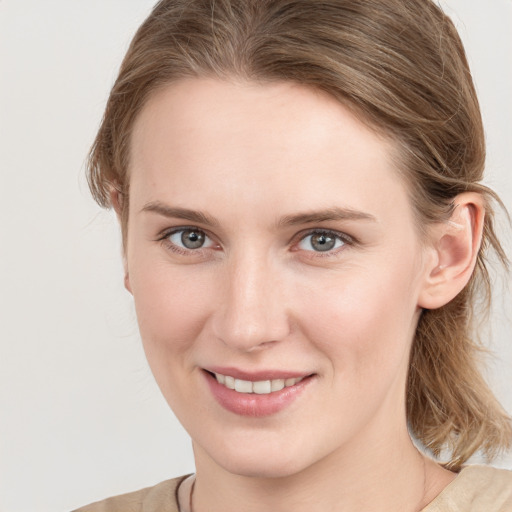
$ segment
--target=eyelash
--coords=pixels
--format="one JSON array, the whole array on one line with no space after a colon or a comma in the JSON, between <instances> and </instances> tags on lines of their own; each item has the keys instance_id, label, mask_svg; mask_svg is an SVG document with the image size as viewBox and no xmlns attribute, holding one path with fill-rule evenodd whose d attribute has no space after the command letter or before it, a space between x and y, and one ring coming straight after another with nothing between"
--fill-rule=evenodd
<instances>
[{"instance_id":1,"label":"eyelash","mask_svg":"<svg viewBox=\"0 0 512 512\"><path fill-rule=\"evenodd\" d=\"M325 251L306 250L303 252L311 253L313 258L324 257L331 257L336 256L348 246L352 246L358 243L355 238L344 233L339 232L327 229L310 229L309 231L298 233L291 241L294 247L304 240L308 237L314 235L323 235L332 237L342 242L343 246ZM186 256L194 255L201 256L205 250L211 249L211 247L192 249L181 248L168 239L173 235L188 230L192 230L202 233L211 241L212 239L206 231L195 226L181 226L164 232L155 240L160 242L168 249L178 254ZM293 248L293 251L300 251L300 249Z\"/></svg>"},{"instance_id":2,"label":"eyelash","mask_svg":"<svg viewBox=\"0 0 512 512\"><path fill-rule=\"evenodd\" d=\"M204 234L207 239L212 240L212 236L211 238L206 231L195 226L180 226L182 227L175 228L168 230L164 231L157 239L157 241L161 242L166 248L178 254L186 256L195 255L202 255L202 253L210 247L205 248L201 247L197 249L189 249L180 247L175 244L168 239L173 235L188 230L192 231L196 231Z\"/></svg>"},{"instance_id":3,"label":"eyelash","mask_svg":"<svg viewBox=\"0 0 512 512\"><path fill-rule=\"evenodd\" d=\"M357 242L355 238L340 232L327 229L316 229L313 229L297 234L293 241L294 247L309 237L315 235L321 235L331 237L342 242L342 246L325 251L306 250L305 252L309 253L315 258L337 257L346 247L355 245ZM301 249L292 249L295 251L299 251Z\"/></svg>"}]
</instances>

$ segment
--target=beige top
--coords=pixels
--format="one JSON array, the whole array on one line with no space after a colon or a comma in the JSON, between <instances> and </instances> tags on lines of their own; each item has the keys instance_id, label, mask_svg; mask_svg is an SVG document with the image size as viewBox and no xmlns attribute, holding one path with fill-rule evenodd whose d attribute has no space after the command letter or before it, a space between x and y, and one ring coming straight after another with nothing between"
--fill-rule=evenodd
<instances>
[{"instance_id":1,"label":"beige top","mask_svg":"<svg viewBox=\"0 0 512 512\"><path fill-rule=\"evenodd\" d=\"M503 470L485 466L472 465L464 467L459 474L422 512L512 512L512 471ZM79 509L73 512L179 512L177 501L177 489L179 485L186 477L182 477L162 482L153 487L146 488L138 491L110 498Z\"/></svg>"}]
</instances>

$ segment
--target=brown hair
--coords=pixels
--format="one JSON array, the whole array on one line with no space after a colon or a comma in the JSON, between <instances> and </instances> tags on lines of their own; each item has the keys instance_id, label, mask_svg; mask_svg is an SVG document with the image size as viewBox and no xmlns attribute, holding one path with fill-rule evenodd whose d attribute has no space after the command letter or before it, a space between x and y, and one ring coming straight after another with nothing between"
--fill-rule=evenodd
<instances>
[{"instance_id":1,"label":"brown hair","mask_svg":"<svg viewBox=\"0 0 512 512\"><path fill-rule=\"evenodd\" d=\"M492 248L506 267L507 260L493 227L492 201L502 204L496 194L479 183L483 174L485 155L484 136L478 102L462 43L450 19L431 0L213 0L160 0L134 37L109 98L102 123L90 154L88 174L91 191L100 205L110 207L112 187L120 192L124 235L128 209L130 138L134 122L149 96L158 88L185 77L235 78L260 82L293 81L325 91L353 110L368 125L393 139L400 150L399 167L405 178L420 227L450 218L456 194L475 190L487 200L483 240L474 274L468 286L453 300L442 308L422 312L413 343L407 389L407 418L413 434L437 456L444 447L452 452L448 466L456 469L480 448L491 458L499 450L510 446L512 434L510 420L487 386L478 368L482 347L472 334L478 297L484 297L483 313L490 308L490 283L487 267L487 252Z\"/></svg>"}]
</instances>

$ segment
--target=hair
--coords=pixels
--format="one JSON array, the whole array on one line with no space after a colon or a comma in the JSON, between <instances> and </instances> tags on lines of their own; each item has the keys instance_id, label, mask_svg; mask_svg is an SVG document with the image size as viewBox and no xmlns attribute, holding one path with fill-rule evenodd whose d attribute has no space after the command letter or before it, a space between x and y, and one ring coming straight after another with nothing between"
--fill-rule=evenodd
<instances>
[{"instance_id":1,"label":"hair","mask_svg":"<svg viewBox=\"0 0 512 512\"><path fill-rule=\"evenodd\" d=\"M467 287L453 300L439 309L422 311L412 345L406 395L407 420L412 434L436 456L448 449L448 468L457 469L478 449L491 458L512 444L511 421L485 382L479 369L484 349L476 335L475 319L490 310L489 250L507 267L508 261L494 230L492 203L503 205L494 192L481 184L485 158L485 144L479 104L461 40L451 20L431 0L221 0L163 0L158 3L133 38L107 103L105 114L88 159L88 179L93 196L101 206L112 207L112 190L118 193L124 239L128 214L130 142L134 122L150 96L157 90L182 78L207 77L263 83L290 81L324 91L349 108L368 126L390 138L398 149L397 166L407 185L419 228L425 234L425 226L448 220L454 210L454 197L469 190L481 194L486 203L483 238L474 273Z\"/></svg>"}]
</instances>

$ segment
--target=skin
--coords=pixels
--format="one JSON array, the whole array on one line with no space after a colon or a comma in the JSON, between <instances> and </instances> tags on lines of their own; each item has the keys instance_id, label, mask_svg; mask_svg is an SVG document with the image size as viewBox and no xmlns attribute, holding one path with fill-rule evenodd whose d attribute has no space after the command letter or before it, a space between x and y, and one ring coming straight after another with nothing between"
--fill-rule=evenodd
<instances>
[{"instance_id":1,"label":"skin","mask_svg":"<svg viewBox=\"0 0 512 512\"><path fill-rule=\"evenodd\" d=\"M133 294L145 353L163 395L192 438L197 468L194 501L195 511L240 511L421 510L455 477L417 452L406 429L404 396L410 346L422 307L439 307L459 291L471 274L482 218L482 207L472 195L459 198L460 230L448 224L434 229L428 243L418 237L407 189L393 165L393 143L373 132L330 96L290 83L259 84L193 78L169 85L152 96L135 123L131 144L129 214L125 257L127 289ZM298 371L315 375L301 396L281 412L262 418L239 416L220 407L206 385L202 369L217 365L252 371L274 369ZM284 222L292 216L335 208L349 209L365 218L298 219L292 224ZM191 226L207 235L205 245L197 250L180 247L181 233L170 235L169 231ZM321 253L311 245L311 230L337 232L335 248ZM180 208L203 213L209 220L191 221L164 209Z\"/></svg>"}]
</instances>

